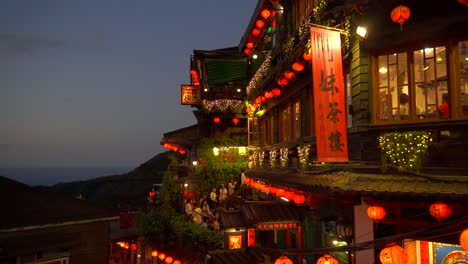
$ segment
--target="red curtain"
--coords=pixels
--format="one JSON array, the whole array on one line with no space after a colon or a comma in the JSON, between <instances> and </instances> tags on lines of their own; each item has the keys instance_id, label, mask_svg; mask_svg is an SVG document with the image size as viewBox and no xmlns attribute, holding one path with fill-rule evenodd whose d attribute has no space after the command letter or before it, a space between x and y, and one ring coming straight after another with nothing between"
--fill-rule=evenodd
<instances>
[{"instance_id":1,"label":"red curtain","mask_svg":"<svg viewBox=\"0 0 468 264\"><path fill-rule=\"evenodd\" d=\"M317 159L321 162L348 162L347 130L346 123L345 96L340 37L340 33L338 31L315 27L311 27L311 43L312 61L313 87L315 118L315 125L317 153Z\"/></svg>"}]
</instances>

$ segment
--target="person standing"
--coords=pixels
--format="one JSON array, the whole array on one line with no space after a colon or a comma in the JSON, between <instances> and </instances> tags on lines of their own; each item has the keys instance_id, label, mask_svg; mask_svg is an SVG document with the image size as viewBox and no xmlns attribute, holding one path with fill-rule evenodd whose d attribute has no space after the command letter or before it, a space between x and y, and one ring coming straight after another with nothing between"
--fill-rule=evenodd
<instances>
[{"instance_id":1,"label":"person standing","mask_svg":"<svg viewBox=\"0 0 468 264\"><path fill-rule=\"evenodd\" d=\"M217 204L218 201L217 198L216 188L213 188L211 193L210 194L210 198L211 208L215 208Z\"/></svg>"},{"instance_id":2,"label":"person standing","mask_svg":"<svg viewBox=\"0 0 468 264\"><path fill-rule=\"evenodd\" d=\"M237 182L233 180L230 180L230 181L228 185L228 192L230 197L233 193L234 195L235 189L235 185L236 187Z\"/></svg>"},{"instance_id":3,"label":"person standing","mask_svg":"<svg viewBox=\"0 0 468 264\"><path fill-rule=\"evenodd\" d=\"M220 203L225 200L228 196L228 191L225 185L223 184L221 184L221 187L219 191L219 203Z\"/></svg>"}]
</instances>

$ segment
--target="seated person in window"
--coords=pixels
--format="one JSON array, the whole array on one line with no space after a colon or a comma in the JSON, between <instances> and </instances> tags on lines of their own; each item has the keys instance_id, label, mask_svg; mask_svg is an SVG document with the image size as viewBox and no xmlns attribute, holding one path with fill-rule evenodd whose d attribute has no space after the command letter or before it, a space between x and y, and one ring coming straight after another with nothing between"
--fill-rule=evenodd
<instances>
[{"instance_id":1,"label":"seated person in window","mask_svg":"<svg viewBox=\"0 0 468 264\"><path fill-rule=\"evenodd\" d=\"M400 109L400 115L406 117L400 117L403 119L407 119L407 117L409 113L409 107L408 102L409 104L409 98L408 94L404 93L401 93L399 97Z\"/></svg>"},{"instance_id":2,"label":"seated person in window","mask_svg":"<svg viewBox=\"0 0 468 264\"><path fill-rule=\"evenodd\" d=\"M449 108L448 99L448 95L449 94L445 93L443 94L442 95L442 102L439 106L438 108L439 116L442 118L448 118L449 116Z\"/></svg>"}]
</instances>

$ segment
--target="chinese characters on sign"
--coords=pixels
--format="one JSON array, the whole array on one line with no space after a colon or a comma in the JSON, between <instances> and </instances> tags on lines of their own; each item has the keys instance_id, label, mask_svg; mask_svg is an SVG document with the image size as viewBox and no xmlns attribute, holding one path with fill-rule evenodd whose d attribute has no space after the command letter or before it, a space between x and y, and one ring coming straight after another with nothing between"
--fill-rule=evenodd
<instances>
[{"instance_id":1,"label":"chinese characters on sign","mask_svg":"<svg viewBox=\"0 0 468 264\"><path fill-rule=\"evenodd\" d=\"M181 104L184 105L197 105L201 104L201 88L200 86L188 85L181 85Z\"/></svg>"},{"instance_id":2,"label":"chinese characters on sign","mask_svg":"<svg viewBox=\"0 0 468 264\"><path fill-rule=\"evenodd\" d=\"M242 235L230 235L228 238L228 248L231 249L237 249L242 248Z\"/></svg>"},{"instance_id":3,"label":"chinese characters on sign","mask_svg":"<svg viewBox=\"0 0 468 264\"><path fill-rule=\"evenodd\" d=\"M261 230L267 230L284 229L295 229L299 227L298 223L292 222L288 222L290 223L262 223L256 224L256 229Z\"/></svg>"},{"instance_id":4,"label":"chinese characters on sign","mask_svg":"<svg viewBox=\"0 0 468 264\"><path fill-rule=\"evenodd\" d=\"M312 69L313 79L313 92L315 108L316 143L317 147L317 159L321 162L348 162L348 157L345 103L344 78L343 79L340 33L337 31L315 27L311 27L311 48L313 59L313 65Z\"/></svg>"}]
</instances>

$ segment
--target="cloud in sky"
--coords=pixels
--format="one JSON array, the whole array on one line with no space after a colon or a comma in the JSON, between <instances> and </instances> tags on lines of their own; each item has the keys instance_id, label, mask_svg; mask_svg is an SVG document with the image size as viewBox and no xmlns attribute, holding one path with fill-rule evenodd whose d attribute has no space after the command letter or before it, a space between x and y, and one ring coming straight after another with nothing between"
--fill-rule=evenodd
<instances>
[{"instance_id":1,"label":"cloud in sky","mask_svg":"<svg viewBox=\"0 0 468 264\"><path fill-rule=\"evenodd\" d=\"M70 47L65 42L56 40L51 40L36 38L20 36L16 34L6 33L0 33L0 54L15 55L25 55L23 54L32 55L35 51L43 49L50 49L65 48Z\"/></svg>"}]
</instances>

